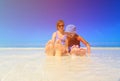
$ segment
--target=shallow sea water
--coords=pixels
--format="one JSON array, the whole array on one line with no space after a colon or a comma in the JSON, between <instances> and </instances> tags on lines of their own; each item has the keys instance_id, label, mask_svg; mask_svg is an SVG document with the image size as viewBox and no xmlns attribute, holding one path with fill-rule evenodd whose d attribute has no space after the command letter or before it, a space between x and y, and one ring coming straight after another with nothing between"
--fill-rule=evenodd
<instances>
[{"instance_id":1,"label":"shallow sea water","mask_svg":"<svg viewBox=\"0 0 120 81\"><path fill-rule=\"evenodd\" d=\"M82 56L84 57L76 56L64 56L60 57L50 56L49 57L45 55L44 50L45 49L29 49L23 48L25 49L0 49L0 81L120 81L120 48L92 48L92 52L90 56Z\"/></svg>"}]
</instances>

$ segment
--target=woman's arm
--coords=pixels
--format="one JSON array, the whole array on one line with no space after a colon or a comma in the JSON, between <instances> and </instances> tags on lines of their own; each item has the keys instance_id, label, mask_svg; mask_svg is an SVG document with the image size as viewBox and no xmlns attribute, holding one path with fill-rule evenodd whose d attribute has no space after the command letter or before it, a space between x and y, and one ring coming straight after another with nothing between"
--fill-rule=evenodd
<instances>
[{"instance_id":1,"label":"woman's arm","mask_svg":"<svg viewBox=\"0 0 120 81\"><path fill-rule=\"evenodd\" d=\"M77 39L78 40L82 42L87 48L87 52L89 55L91 51L90 47L90 44L83 38L80 36L78 36Z\"/></svg>"}]
</instances>

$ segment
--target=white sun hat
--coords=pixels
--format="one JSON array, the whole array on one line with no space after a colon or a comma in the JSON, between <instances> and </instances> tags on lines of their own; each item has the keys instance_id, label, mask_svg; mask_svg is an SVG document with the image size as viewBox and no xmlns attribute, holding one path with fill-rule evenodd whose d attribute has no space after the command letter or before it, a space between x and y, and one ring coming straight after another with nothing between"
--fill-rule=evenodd
<instances>
[{"instance_id":1,"label":"white sun hat","mask_svg":"<svg viewBox=\"0 0 120 81\"><path fill-rule=\"evenodd\" d=\"M76 26L72 24L70 24L66 26L65 32L74 33L76 33Z\"/></svg>"}]
</instances>

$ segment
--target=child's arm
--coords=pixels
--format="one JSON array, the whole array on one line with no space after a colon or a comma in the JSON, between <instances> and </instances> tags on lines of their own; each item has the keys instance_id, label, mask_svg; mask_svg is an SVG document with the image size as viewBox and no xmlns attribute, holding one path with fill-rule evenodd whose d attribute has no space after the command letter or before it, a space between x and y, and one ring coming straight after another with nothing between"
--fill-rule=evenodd
<instances>
[{"instance_id":1,"label":"child's arm","mask_svg":"<svg viewBox=\"0 0 120 81\"><path fill-rule=\"evenodd\" d=\"M52 43L54 44L55 43L56 33L55 31L52 36Z\"/></svg>"},{"instance_id":2,"label":"child's arm","mask_svg":"<svg viewBox=\"0 0 120 81\"><path fill-rule=\"evenodd\" d=\"M52 40L51 38L53 46L53 50L55 51L55 46L54 48L55 44L56 38L56 33L55 31L52 35Z\"/></svg>"},{"instance_id":3,"label":"child's arm","mask_svg":"<svg viewBox=\"0 0 120 81\"><path fill-rule=\"evenodd\" d=\"M91 51L90 46L90 45L85 39L80 36L78 36L77 39L78 40L82 42L84 45L85 43L85 45L87 48L87 52L89 55Z\"/></svg>"}]
</instances>

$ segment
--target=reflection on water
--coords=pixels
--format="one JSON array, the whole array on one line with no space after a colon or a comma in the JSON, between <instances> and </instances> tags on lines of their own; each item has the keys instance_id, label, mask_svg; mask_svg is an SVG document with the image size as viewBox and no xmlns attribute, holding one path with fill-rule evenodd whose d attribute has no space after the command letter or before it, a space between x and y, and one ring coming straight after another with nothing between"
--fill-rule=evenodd
<instances>
[{"instance_id":1,"label":"reflection on water","mask_svg":"<svg viewBox=\"0 0 120 81\"><path fill-rule=\"evenodd\" d=\"M112 50L112 53L111 50L97 50L97 51L95 54L94 52L90 55L92 56L86 56L88 57L84 56L85 57L73 56L57 57L52 56L50 57L46 57L44 62L43 69L45 73L45 74L49 80L54 81L81 81L79 80L84 81L94 81L92 80L97 81L118 81L120 77L120 50L117 50L119 52L115 53L114 52L115 50Z\"/></svg>"},{"instance_id":2,"label":"reflection on water","mask_svg":"<svg viewBox=\"0 0 120 81\"><path fill-rule=\"evenodd\" d=\"M42 50L15 50L17 51L11 50L11 52L8 50L6 50L0 51L1 55L0 56L0 80L3 81L120 81L120 52L119 48L118 50L105 50L103 49L99 50L96 49L92 50L91 56L82 56L84 57L76 56L62 56L64 57L48 56L50 57L45 56L44 51Z\"/></svg>"},{"instance_id":3,"label":"reflection on water","mask_svg":"<svg viewBox=\"0 0 120 81\"><path fill-rule=\"evenodd\" d=\"M46 57L44 64L44 67L43 67L46 74L49 78L50 80L55 81L66 81L70 80L68 81L73 81L75 77L78 78L80 78L80 74L85 72L89 69L89 65L91 61L89 57L70 57L72 56L59 57L49 56L51 57Z\"/></svg>"}]
</instances>

